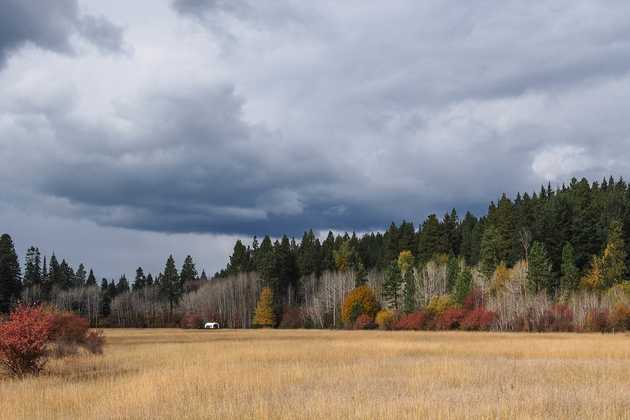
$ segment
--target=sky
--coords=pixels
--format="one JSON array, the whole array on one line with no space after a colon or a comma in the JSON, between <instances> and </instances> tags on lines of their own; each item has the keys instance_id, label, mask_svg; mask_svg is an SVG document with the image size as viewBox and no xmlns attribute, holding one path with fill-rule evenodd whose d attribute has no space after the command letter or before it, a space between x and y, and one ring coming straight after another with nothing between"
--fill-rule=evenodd
<instances>
[{"instance_id":1,"label":"sky","mask_svg":"<svg viewBox=\"0 0 630 420\"><path fill-rule=\"evenodd\" d=\"M28 245L95 269L96 276L132 275L138 265L157 274L171 252L180 265L188 253L210 274L224 266L235 239L286 233L300 238L303 230L379 231L392 221L411 220L418 224L430 213L443 214L452 208L481 214L502 193L538 190L541 184L558 184L576 178L628 177L630 157L630 2L562 0L532 2L493 0L475 2L394 0L390 1L206 0L0 0L0 232L10 233L22 258Z\"/></svg>"}]
</instances>

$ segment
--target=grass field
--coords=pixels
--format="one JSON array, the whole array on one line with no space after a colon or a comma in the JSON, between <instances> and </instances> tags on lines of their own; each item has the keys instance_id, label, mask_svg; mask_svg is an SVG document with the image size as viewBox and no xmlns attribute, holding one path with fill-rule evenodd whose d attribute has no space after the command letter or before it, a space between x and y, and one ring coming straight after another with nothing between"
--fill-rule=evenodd
<instances>
[{"instance_id":1,"label":"grass field","mask_svg":"<svg viewBox=\"0 0 630 420\"><path fill-rule=\"evenodd\" d=\"M630 418L630 335L510 334L502 333L254 330L189 331L188 330L106 330L108 342L103 357L87 356L49 363L46 375L21 381L0 380L0 419L211 419L230 418L285 419L306 418L323 419L368 418L372 419L417 418L599 418Z\"/></svg>"}]
</instances>

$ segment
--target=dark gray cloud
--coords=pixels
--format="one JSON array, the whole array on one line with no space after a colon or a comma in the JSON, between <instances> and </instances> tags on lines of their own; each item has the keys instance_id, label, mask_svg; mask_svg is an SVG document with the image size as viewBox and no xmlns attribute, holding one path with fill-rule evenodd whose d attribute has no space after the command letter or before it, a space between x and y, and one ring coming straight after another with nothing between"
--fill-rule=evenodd
<instances>
[{"instance_id":1,"label":"dark gray cloud","mask_svg":"<svg viewBox=\"0 0 630 420\"><path fill-rule=\"evenodd\" d=\"M298 233L306 228L370 230L404 218L419 221L430 212L442 213L453 207L480 211L503 191L531 190L548 181L561 182L573 176L628 175L630 156L630 123L625 114L630 101L630 26L625 18L630 8L624 1L605 7L588 2L541 2L534 6L513 2L490 1L472 5L397 0L389 3L336 2L180 0L159 5L150 1L135 3L135 14L121 5L111 5L111 16L104 12L77 18L74 31L109 52L122 44L121 32L109 23L125 15L126 41L135 51L134 57L94 58L71 64L31 54L0 72L0 85L7 93L0 101L0 155L8 164L0 168L0 193L17 206L38 207L59 217L85 220L104 226L167 233L271 234ZM35 38L27 40L44 48L67 52L71 32L64 32L49 46ZM71 16L79 16L76 4L67 1ZM50 64L49 73L36 70Z\"/></svg>"},{"instance_id":2,"label":"dark gray cloud","mask_svg":"<svg viewBox=\"0 0 630 420\"><path fill-rule=\"evenodd\" d=\"M58 0L50 1L28 0L3 0L0 4L0 69L4 66L10 54L26 44L32 44L44 49L62 53L72 53L74 49L70 39L73 34L79 33L99 48L109 52L120 51L123 45L122 28L115 25L102 16L81 15L78 5L76 0Z\"/></svg>"}]
</instances>

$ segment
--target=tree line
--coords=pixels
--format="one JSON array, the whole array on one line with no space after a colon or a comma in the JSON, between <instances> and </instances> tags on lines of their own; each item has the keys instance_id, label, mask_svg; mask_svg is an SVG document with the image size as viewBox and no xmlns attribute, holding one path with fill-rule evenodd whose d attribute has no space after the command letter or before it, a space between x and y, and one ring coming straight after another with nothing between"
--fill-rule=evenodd
<instances>
[{"instance_id":1,"label":"tree line","mask_svg":"<svg viewBox=\"0 0 630 420\"><path fill-rule=\"evenodd\" d=\"M60 264L54 254L47 261L34 246L28 249L21 267L10 237L4 234L0 239L0 311L5 312L19 300L28 302L45 301L86 314L93 324L128 326L169 326L188 313L201 313L233 326L250 327L260 290L267 289L265 300L271 296L276 326L298 312L303 326L328 327L341 325L340 307L344 298L352 289L366 284L373 289L382 305L393 310L408 313L428 305L433 297L448 296L460 304L472 290L478 288L496 303L501 295L507 303L506 290L522 284L521 296L538 296L554 303L583 292L605 291L625 283L630 255L627 249L630 231L630 187L621 179L610 178L597 182L575 179L554 189L549 184L532 193L519 193L512 199L505 194L489 204L487 214L478 217L467 211L462 218L454 209L441 216L429 215L417 228L412 221L393 222L382 232L332 234L321 239L310 229L298 240L289 236L254 238L249 246L237 240L227 265L209 280L203 271L199 276L190 255L178 271L173 256L168 257L163 271L154 277L139 268L132 283L123 275L116 281L103 279L97 284L95 274L81 263L75 271L64 259Z\"/></svg>"}]
</instances>

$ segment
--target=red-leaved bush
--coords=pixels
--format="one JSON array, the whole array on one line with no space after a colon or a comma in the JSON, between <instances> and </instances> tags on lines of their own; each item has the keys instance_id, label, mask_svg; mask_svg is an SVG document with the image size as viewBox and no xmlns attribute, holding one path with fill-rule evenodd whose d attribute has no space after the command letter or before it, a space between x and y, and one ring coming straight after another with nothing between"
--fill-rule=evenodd
<instances>
[{"instance_id":1,"label":"red-leaved bush","mask_svg":"<svg viewBox=\"0 0 630 420\"><path fill-rule=\"evenodd\" d=\"M373 322L375 321L367 314L363 314L358 316L355 322L354 327L355 330L363 330L376 329L377 325Z\"/></svg>"},{"instance_id":2,"label":"red-leaved bush","mask_svg":"<svg viewBox=\"0 0 630 420\"><path fill-rule=\"evenodd\" d=\"M20 306L13 311L7 321L0 324L0 365L4 367L9 375L17 377L22 377L29 374L35 375L39 373L47 361L47 345L53 332L54 315L40 307L34 307Z\"/></svg>"},{"instance_id":3,"label":"red-leaved bush","mask_svg":"<svg viewBox=\"0 0 630 420\"><path fill-rule=\"evenodd\" d=\"M424 311L417 311L409 314L404 315L393 324L392 329L397 330L422 330L426 325L429 318Z\"/></svg>"},{"instance_id":4,"label":"red-leaved bush","mask_svg":"<svg viewBox=\"0 0 630 420\"><path fill-rule=\"evenodd\" d=\"M478 307L474 309L467 312L463 319L461 320L460 325L461 329L465 330L474 331L486 331L490 329L495 319L495 312L489 311L482 307Z\"/></svg>"},{"instance_id":5,"label":"red-leaved bush","mask_svg":"<svg viewBox=\"0 0 630 420\"><path fill-rule=\"evenodd\" d=\"M548 332L568 332L573 331L573 312L567 305L561 304L555 304L549 309L545 310L542 317L539 322L538 330Z\"/></svg>"},{"instance_id":6,"label":"red-leaved bush","mask_svg":"<svg viewBox=\"0 0 630 420\"><path fill-rule=\"evenodd\" d=\"M50 336L52 356L59 358L76 354L81 348L93 354L102 354L104 342L104 337L101 331L90 331L89 325L89 321L85 318L70 312L48 309L53 318L51 335Z\"/></svg>"},{"instance_id":7,"label":"red-leaved bush","mask_svg":"<svg viewBox=\"0 0 630 420\"><path fill-rule=\"evenodd\" d=\"M456 329L459 327L461 320L465 317L466 313L463 309L457 308L450 308L441 313L435 320L434 324L436 329L445 330Z\"/></svg>"}]
</instances>

